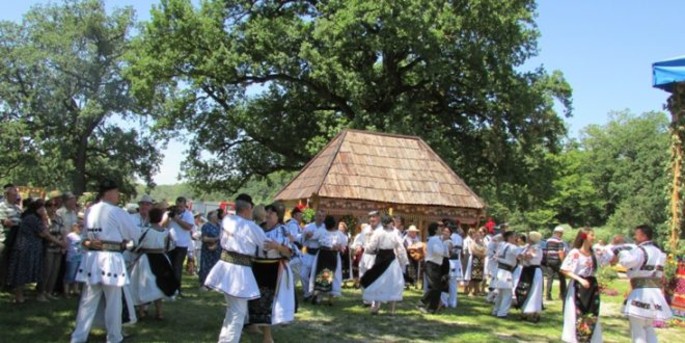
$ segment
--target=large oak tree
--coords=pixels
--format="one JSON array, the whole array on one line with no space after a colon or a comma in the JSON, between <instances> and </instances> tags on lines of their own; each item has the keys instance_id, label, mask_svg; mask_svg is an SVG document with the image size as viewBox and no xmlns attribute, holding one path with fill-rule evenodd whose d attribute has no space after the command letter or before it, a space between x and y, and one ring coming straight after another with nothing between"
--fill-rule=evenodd
<instances>
[{"instance_id":1,"label":"large oak tree","mask_svg":"<svg viewBox=\"0 0 685 343\"><path fill-rule=\"evenodd\" d=\"M103 1L83 0L33 7L24 17L21 23L0 21L0 120L3 128L0 134L0 178L19 183L73 190L77 194L84 192L90 182L95 183L104 177L122 182L125 190L131 191L136 177L152 184L151 178L162 160L155 143L143 127L147 125L141 109L130 95L130 84L122 75L123 57L128 48L135 22L133 10L128 8L107 13Z\"/></svg>"},{"instance_id":2,"label":"large oak tree","mask_svg":"<svg viewBox=\"0 0 685 343\"><path fill-rule=\"evenodd\" d=\"M571 114L571 89L559 72L548 73L542 67L523 66L537 51L538 31L535 24L535 2L531 0L502 1L498 0L301 0L283 1L205 0L197 8L188 0L163 0L152 12L152 17L135 43L128 74L138 97L151 105L163 103L168 112L157 118L157 129L187 138L189 148L184 170L192 183L203 188L233 190L252 176L265 176L276 170L297 170L340 130L347 127L422 136L471 186L514 185L516 202L531 205L530 192L542 192L550 185L541 162L546 153L557 151L565 129L562 117Z\"/></svg>"}]
</instances>

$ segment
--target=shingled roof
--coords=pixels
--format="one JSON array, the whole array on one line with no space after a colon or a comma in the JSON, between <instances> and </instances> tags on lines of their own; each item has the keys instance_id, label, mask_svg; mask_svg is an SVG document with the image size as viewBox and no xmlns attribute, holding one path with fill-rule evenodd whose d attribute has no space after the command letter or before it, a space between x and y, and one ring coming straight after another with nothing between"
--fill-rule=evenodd
<instances>
[{"instance_id":1,"label":"shingled roof","mask_svg":"<svg viewBox=\"0 0 685 343\"><path fill-rule=\"evenodd\" d=\"M324 198L348 199L374 201L387 203L452 207L478 209L484 209L484 203L444 161L419 137L398 135L356 130L345 130L340 133L326 146L274 197L278 200L296 200L309 198L314 194Z\"/></svg>"}]
</instances>

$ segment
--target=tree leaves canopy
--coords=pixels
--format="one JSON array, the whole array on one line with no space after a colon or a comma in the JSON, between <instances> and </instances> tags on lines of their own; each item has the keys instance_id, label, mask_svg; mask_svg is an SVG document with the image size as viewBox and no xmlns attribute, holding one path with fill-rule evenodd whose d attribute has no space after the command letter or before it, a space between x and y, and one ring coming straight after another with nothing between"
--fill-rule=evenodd
<instances>
[{"instance_id":1,"label":"tree leaves canopy","mask_svg":"<svg viewBox=\"0 0 685 343\"><path fill-rule=\"evenodd\" d=\"M97 182L104 177L121 182L124 190L133 191L133 178L138 177L149 183L161 160L155 141L140 128L145 122L135 101L129 94L130 83L122 77L123 55L128 47L134 25L134 14L131 8L119 9L107 14L103 1L87 0L83 1L66 1L60 5L35 6L27 13L21 23L0 21L0 64L0 111L3 129L0 138L2 152L3 178L12 180L17 183L73 190L77 195L85 191L88 182Z\"/></svg>"},{"instance_id":2,"label":"tree leaves canopy","mask_svg":"<svg viewBox=\"0 0 685 343\"><path fill-rule=\"evenodd\" d=\"M548 74L542 67L522 72L524 62L536 54L535 1L464 0L460 1L411 0L205 1L196 9L189 0L163 0L152 12L152 18L134 44L127 73L139 98L150 105L163 103L167 113L157 118L157 129L186 137L189 147L184 169L192 184L203 188L234 190L252 176L265 176L276 170L297 170L342 128L367 129L422 136L472 187L498 183L523 185L530 182L539 167L535 159L557 149L559 138L566 132L562 120L554 110L555 100L565 115L570 115L570 88L559 72Z\"/></svg>"}]
</instances>

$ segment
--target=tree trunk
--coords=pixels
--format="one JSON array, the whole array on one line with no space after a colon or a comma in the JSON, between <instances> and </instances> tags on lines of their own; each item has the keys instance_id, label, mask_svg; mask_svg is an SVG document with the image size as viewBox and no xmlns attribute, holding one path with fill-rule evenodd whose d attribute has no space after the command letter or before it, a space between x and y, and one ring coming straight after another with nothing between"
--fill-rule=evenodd
<instances>
[{"instance_id":1,"label":"tree trunk","mask_svg":"<svg viewBox=\"0 0 685 343\"><path fill-rule=\"evenodd\" d=\"M88 135L83 135L78 142L77 152L74 161L74 167L75 167L72 184L72 191L76 196L80 196L85 192L86 186L86 163L87 155Z\"/></svg>"}]
</instances>

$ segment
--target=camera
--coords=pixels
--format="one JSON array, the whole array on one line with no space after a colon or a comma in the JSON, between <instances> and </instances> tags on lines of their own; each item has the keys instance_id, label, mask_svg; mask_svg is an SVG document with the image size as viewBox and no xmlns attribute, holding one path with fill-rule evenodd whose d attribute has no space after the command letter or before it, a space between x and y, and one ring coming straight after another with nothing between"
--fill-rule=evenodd
<instances>
[{"instance_id":1,"label":"camera","mask_svg":"<svg viewBox=\"0 0 685 343\"><path fill-rule=\"evenodd\" d=\"M180 214L181 213L180 209L176 206L175 205L167 208L168 217L173 218Z\"/></svg>"}]
</instances>

